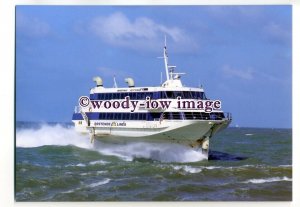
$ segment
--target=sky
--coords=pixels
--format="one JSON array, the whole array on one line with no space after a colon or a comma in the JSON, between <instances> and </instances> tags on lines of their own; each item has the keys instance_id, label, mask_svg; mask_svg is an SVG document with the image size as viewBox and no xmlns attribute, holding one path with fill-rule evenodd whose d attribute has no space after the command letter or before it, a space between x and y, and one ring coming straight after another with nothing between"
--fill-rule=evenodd
<instances>
[{"instance_id":1,"label":"sky","mask_svg":"<svg viewBox=\"0 0 300 207\"><path fill-rule=\"evenodd\" d=\"M89 94L89 90L96 85L91 79L95 76L102 77L105 87L113 87L113 76L115 76L119 87L126 87L125 77L133 77L136 86L160 86L162 72L165 80L163 59L156 58L163 55L164 36L166 35L170 65L176 65L177 72L185 72L182 81L185 86L196 87L203 85L207 98L222 100L222 111L233 113L232 126L249 127L292 128L292 7L283 5L272 6L16 6L16 121L70 122L74 108L80 96Z\"/></svg>"}]
</instances>

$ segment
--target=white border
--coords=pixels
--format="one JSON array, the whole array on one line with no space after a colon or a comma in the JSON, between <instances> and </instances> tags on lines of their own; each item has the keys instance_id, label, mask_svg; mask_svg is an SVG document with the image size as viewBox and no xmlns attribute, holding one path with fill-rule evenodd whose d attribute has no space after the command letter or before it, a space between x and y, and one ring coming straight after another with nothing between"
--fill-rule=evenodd
<instances>
[{"instance_id":1,"label":"white border","mask_svg":"<svg viewBox=\"0 0 300 207\"><path fill-rule=\"evenodd\" d=\"M289 0L15 0L15 5L235 5L250 5L248 4L257 5L263 5L286 4L290 4L293 2Z\"/></svg>"},{"instance_id":2,"label":"white border","mask_svg":"<svg viewBox=\"0 0 300 207\"><path fill-rule=\"evenodd\" d=\"M0 42L0 112L1 116L0 121L0 188L0 200L1 206L82 206L162 206L213 206L269 206L300 206L300 189L299 177L300 173L299 166L299 140L300 136L299 131L299 122L296 115L300 115L300 108L299 94L300 82L298 81L300 76L299 66L300 58L299 40L300 34L299 29L300 9L300 5L299 1L279 0L239 0L207 0L203 1L197 0L147 0L109 0L105 1L95 0L2 0L0 3L0 24L2 28ZM84 202L80 203L74 202L20 202L16 203L14 200L14 117L13 113L14 109L14 43L15 29L14 18L16 5L154 5L214 5L218 4L225 5L233 4L242 5L247 5L251 4L260 5L289 4L293 4L293 202L163 202L165 203L157 202Z\"/></svg>"}]
</instances>

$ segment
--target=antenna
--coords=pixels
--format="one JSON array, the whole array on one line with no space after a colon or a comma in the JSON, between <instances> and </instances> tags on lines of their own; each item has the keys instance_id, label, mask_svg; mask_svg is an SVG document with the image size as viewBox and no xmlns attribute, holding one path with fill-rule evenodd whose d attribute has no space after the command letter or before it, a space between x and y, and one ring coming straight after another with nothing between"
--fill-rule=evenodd
<instances>
[{"instance_id":1,"label":"antenna","mask_svg":"<svg viewBox=\"0 0 300 207\"><path fill-rule=\"evenodd\" d=\"M164 52L163 57L158 57L160 58L164 58L165 69L167 81L171 79L172 80L176 79L180 79L180 75L184 74L186 73L175 73L174 71L176 67L177 66L169 66L168 63L167 45L166 34L165 37L165 43L163 52L163 54Z\"/></svg>"},{"instance_id":2,"label":"antenna","mask_svg":"<svg viewBox=\"0 0 300 207\"><path fill-rule=\"evenodd\" d=\"M167 80L169 80L168 61L167 49L166 42L166 34L165 36L165 40L164 53L164 57L163 55L165 66Z\"/></svg>"},{"instance_id":3,"label":"antenna","mask_svg":"<svg viewBox=\"0 0 300 207\"><path fill-rule=\"evenodd\" d=\"M118 88L115 77L115 74L113 78L114 83L113 87L116 88Z\"/></svg>"}]
</instances>

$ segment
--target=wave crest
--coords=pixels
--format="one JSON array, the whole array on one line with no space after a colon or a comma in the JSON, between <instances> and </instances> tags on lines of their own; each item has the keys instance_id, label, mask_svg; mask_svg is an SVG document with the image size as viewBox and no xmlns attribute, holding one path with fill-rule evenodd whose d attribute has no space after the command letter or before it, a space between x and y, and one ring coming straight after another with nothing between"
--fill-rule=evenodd
<instances>
[{"instance_id":1,"label":"wave crest","mask_svg":"<svg viewBox=\"0 0 300 207\"><path fill-rule=\"evenodd\" d=\"M242 182L243 183L250 183L257 184L266 183L273 182L288 181L292 181L292 179L285 176L283 177L276 177L261 179L252 179Z\"/></svg>"}]
</instances>

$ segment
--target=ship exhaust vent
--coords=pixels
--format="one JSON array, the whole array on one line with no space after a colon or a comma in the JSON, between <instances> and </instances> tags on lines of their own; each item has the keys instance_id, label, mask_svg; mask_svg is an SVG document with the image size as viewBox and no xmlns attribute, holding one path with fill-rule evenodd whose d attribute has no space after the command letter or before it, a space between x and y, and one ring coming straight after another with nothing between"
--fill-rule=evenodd
<instances>
[{"instance_id":1,"label":"ship exhaust vent","mask_svg":"<svg viewBox=\"0 0 300 207\"><path fill-rule=\"evenodd\" d=\"M129 88L134 87L135 87L134 84L134 80L131 78L126 78L125 81L128 85Z\"/></svg>"},{"instance_id":2,"label":"ship exhaust vent","mask_svg":"<svg viewBox=\"0 0 300 207\"><path fill-rule=\"evenodd\" d=\"M96 82L97 87L103 87L103 82L101 78L97 76L95 77L93 77L93 81Z\"/></svg>"}]
</instances>

